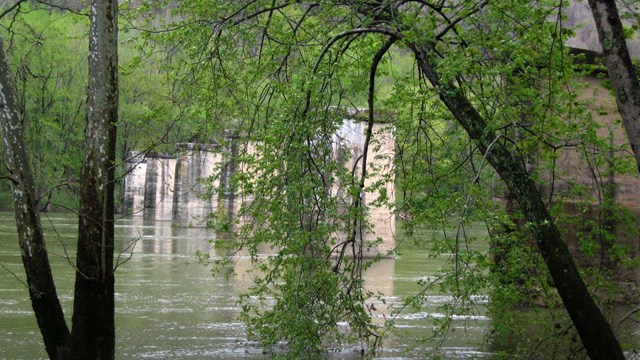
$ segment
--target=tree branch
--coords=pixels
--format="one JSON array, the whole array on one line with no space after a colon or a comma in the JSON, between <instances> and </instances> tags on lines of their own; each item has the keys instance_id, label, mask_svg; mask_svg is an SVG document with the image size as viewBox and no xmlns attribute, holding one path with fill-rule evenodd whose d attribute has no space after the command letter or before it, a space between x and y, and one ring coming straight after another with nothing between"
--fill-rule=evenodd
<instances>
[{"instance_id":1,"label":"tree branch","mask_svg":"<svg viewBox=\"0 0 640 360\"><path fill-rule=\"evenodd\" d=\"M487 152L489 145L495 136L486 121L460 89L449 82L442 82L436 66L430 56L430 47L408 42L409 48L414 52L419 68L438 94L441 100L472 139L478 144L478 148L487 154L487 159L513 193L529 223L541 254L557 289L591 359L625 359L619 343L599 308L595 303L584 282L566 245L563 241L558 228L542 201L541 195L535 183L530 177L525 168L511 150L499 142L494 143L493 151Z\"/></svg>"},{"instance_id":2,"label":"tree branch","mask_svg":"<svg viewBox=\"0 0 640 360\"><path fill-rule=\"evenodd\" d=\"M22 3L26 1L27 0L20 0L18 1L9 7L1 13L0 14L0 19L4 18L5 16L14 10L20 7Z\"/></svg>"},{"instance_id":3,"label":"tree branch","mask_svg":"<svg viewBox=\"0 0 640 360\"><path fill-rule=\"evenodd\" d=\"M452 21L447 18L442 14L441 15L448 21L448 25L435 36L436 41L441 40L446 34L450 30L456 26L459 22L476 13L486 6L489 2L489 0L485 0L479 4L465 16L461 17L457 17L456 19Z\"/></svg>"},{"instance_id":4,"label":"tree branch","mask_svg":"<svg viewBox=\"0 0 640 360\"><path fill-rule=\"evenodd\" d=\"M12 183L17 185L18 183L18 182L14 177L10 176L0 176L0 180L8 180L12 182Z\"/></svg>"},{"instance_id":5,"label":"tree branch","mask_svg":"<svg viewBox=\"0 0 640 360\"><path fill-rule=\"evenodd\" d=\"M388 39L375 55L373 59L369 74L368 107L368 121L365 140L363 147L361 172L358 192L354 197L353 206L356 210L362 207L363 194L367 172L367 155L370 142L372 135L372 131L375 119L374 107L375 84L377 68L383 57L391 47L399 38L394 36ZM355 238L357 234L358 223L362 223L360 216L354 216L351 226L352 226L349 238L344 242L339 256L334 267L334 272L337 272L340 267L342 261L346 250L347 245L355 243Z\"/></svg>"},{"instance_id":6,"label":"tree branch","mask_svg":"<svg viewBox=\"0 0 640 360\"><path fill-rule=\"evenodd\" d=\"M28 284L23 281L17 274L7 267L1 262L0 263L0 267L1 267L10 274L19 282L26 288L30 287L28 285Z\"/></svg>"},{"instance_id":7,"label":"tree branch","mask_svg":"<svg viewBox=\"0 0 640 360\"><path fill-rule=\"evenodd\" d=\"M312 70L313 74L315 74L323 58L332 46L338 41L343 38L358 34L375 33L384 34L396 39L400 38L399 34L393 30L387 28L381 27L368 27L364 28L358 28L346 31L335 36L331 39L327 43L323 48L317 58Z\"/></svg>"},{"instance_id":8,"label":"tree branch","mask_svg":"<svg viewBox=\"0 0 640 360\"><path fill-rule=\"evenodd\" d=\"M45 1L41 0L35 0L39 3L58 10L67 11L73 13L73 14L87 17L90 15L89 14L78 11L69 7L67 7L59 5Z\"/></svg>"}]
</instances>

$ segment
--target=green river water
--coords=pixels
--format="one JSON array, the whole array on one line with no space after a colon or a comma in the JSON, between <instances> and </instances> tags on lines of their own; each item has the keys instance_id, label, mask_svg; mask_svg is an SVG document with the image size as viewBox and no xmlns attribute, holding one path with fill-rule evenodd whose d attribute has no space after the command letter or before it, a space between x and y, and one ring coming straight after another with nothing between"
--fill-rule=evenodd
<instances>
[{"instance_id":1,"label":"green river water","mask_svg":"<svg viewBox=\"0 0 640 360\"><path fill-rule=\"evenodd\" d=\"M197 251L215 254L208 241L215 235L206 229L176 228L165 222L145 223L141 217L117 220L116 231L121 252L120 262L131 255L130 259L118 267L116 274L116 309L117 359L264 359L269 358L256 343L246 339L244 324L238 320L237 295L247 288L250 280L246 272L250 261L240 255L235 263L236 276L229 281L211 275L209 267L199 264L195 257ZM0 216L0 333L0 359L44 359L46 355L27 294L12 212L2 212ZM427 251L404 251L396 259L384 259L367 270L366 278L368 289L382 292L388 305L399 306L405 296L416 293L419 279L427 279L437 272L444 259L429 257ZM398 334L389 336L377 359L427 359L433 344L418 339L431 335L433 320L444 316L438 306L452 302L452 296L433 291L421 309L404 312L396 320ZM72 304L73 270L65 256L65 248L70 256L74 255L78 221L72 215L50 214L42 216L58 291L69 320ZM490 358L493 351L491 342L484 341L490 319L484 315L485 295L478 294L476 314L454 316L453 333L444 341L441 352L443 358ZM325 357L331 359L358 359L356 348L346 348L339 352L330 352ZM132 252L124 250L135 241ZM377 321L382 322L383 313L379 313Z\"/></svg>"}]
</instances>

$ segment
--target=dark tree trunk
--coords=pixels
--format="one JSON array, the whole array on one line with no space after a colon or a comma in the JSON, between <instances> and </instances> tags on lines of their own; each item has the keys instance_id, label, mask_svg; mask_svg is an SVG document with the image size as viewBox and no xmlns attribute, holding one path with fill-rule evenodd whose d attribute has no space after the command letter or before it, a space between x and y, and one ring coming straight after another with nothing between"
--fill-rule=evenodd
<instances>
[{"instance_id":1,"label":"dark tree trunk","mask_svg":"<svg viewBox=\"0 0 640 360\"><path fill-rule=\"evenodd\" d=\"M0 124L6 157L5 162L10 178L16 222L22 258L26 274L32 305L49 357L53 359L57 358L59 349L66 342L69 332L57 294L51 270L38 211L34 181L23 135L22 123L16 102L15 87L9 69L2 39L0 39Z\"/></svg>"},{"instance_id":2,"label":"dark tree trunk","mask_svg":"<svg viewBox=\"0 0 640 360\"><path fill-rule=\"evenodd\" d=\"M542 200L538 188L527 172L524 164L512 152L496 139L496 134L488 127L486 122L459 88L450 83L441 83L436 67L429 57L430 48L412 43L407 44L415 54L419 68L435 89L439 91L440 98L464 129L475 142L513 194L530 225L540 251L557 289L591 359L625 359L621 348L610 326L594 301L580 275L566 244L562 241L559 231Z\"/></svg>"},{"instance_id":3,"label":"dark tree trunk","mask_svg":"<svg viewBox=\"0 0 640 360\"><path fill-rule=\"evenodd\" d=\"M604 56L604 60L615 95L617 105L639 170L640 170L640 85L628 51L622 25L616 5L614 0L589 0L589 5L592 11Z\"/></svg>"},{"instance_id":4,"label":"dark tree trunk","mask_svg":"<svg viewBox=\"0 0 640 360\"><path fill-rule=\"evenodd\" d=\"M77 266L72 331L69 346L72 357L78 359L113 359L115 350L114 297L114 176L118 93L117 72L117 0L91 0L90 25L89 82L84 148L85 152L81 183L79 225L79 235L77 253Z\"/></svg>"},{"instance_id":5,"label":"dark tree trunk","mask_svg":"<svg viewBox=\"0 0 640 360\"><path fill-rule=\"evenodd\" d=\"M19 241L33 308L50 359L113 359L115 351L113 252L114 248L114 174L118 92L117 75L117 2L113 0L91 0L88 108L85 135L85 156L82 175L77 264L72 333L69 332L54 284L39 217L35 185L24 140L22 125L16 102L15 85L10 75L2 40L0 39L0 125L6 155L6 164L12 184L12 191Z\"/></svg>"}]
</instances>

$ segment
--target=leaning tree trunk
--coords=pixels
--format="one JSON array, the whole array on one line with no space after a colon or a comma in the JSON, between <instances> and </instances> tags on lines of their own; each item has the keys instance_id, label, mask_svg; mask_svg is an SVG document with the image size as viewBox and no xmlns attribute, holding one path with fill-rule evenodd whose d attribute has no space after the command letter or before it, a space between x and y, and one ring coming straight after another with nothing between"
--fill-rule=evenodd
<instances>
[{"instance_id":1,"label":"leaning tree trunk","mask_svg":"<svg viewBox=\"0 0 640 360\"><path fill-rule=\"evenodd\" d=\"M66 342L69 332L59 300L52 275L39 215L33 176L24 140L21 117L17 109L15 85L10 74L3 42L0 37L0 125L6 157L5 162L10 177L15 216L23 264L25 269L31 302L49 357L53 359L57 359L59 350Z\"/></svg>"},{"instance_id":2,"label":"leaning tree trunk","mask_svg":"<svg viewBox=\"0 0 640 360\"><path fill-rule=\"evenodd\" d=\"M589 0L589 5L592 11L604 56L604 61L614 92L618 109L639 170L640 172L640 84L628 50L620 17L614 0Z\"/></svg>"},{"instance_id":3,"label":"leaning tree trunk","mask_svg":"<svg viewBox=\"0 0 640 360\"><path fill-rule=\"evenodd\" d=\"M77 252L77 265L72 332L69 347L74 359L113 359L115 350L114 297L114 268L113 264L114 242L114 175L118 93L117 72L117 0L91 0L90 23L89 82L84 146L85 154L82 172L80 195L79 232Z\"/></svg>"},{"instance_id":4,"label":"leaning tree trunk","mask_svg":"<svg viewBox=\"0 0 640 360\"><path fill-rule=\"evenodd\" d=\"M410 42L409 46L416 56L418 66L428 80L439 93L439 97L477 145L514 195L530 225L540 251L559 294L572 320L591 359L625 359L621 348L610 326L591 296L580 274L566 245L562 240L558 229L541 199L541 195L535 183L529 176L524 165L500 141L496 141L496 134L488 127L486 122L459 88L450 83L441 83L436 67L429 57L430 49Z\"/></svg>"}]
</instances>

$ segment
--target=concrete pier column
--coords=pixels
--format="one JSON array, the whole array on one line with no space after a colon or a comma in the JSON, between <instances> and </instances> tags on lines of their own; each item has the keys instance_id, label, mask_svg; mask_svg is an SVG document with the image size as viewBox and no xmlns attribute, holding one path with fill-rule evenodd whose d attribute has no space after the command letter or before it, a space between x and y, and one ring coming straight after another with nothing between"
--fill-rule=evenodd
<instances>
[{"instance_id":1,"label":"concrete pier column","mask_svg":"<svg viewBox=\"0 0 640 360\"><path fill-rule=\"evenodd\" d=\"M160 153L150 153L147 157L146 176L146 180L144 196L144 218L150 220L163 220L167 221L172 219L173 195L175 183L175 179L174 174L176 165L176 160L173 155Z\"/></svg>"},{"instance_id":2,"label":"concrete pier column","mask_svg":"<svg viewBox=\"0 0 640 360\"><path fill-rule=\"evenodd\" d=\"M222 156L218 145L209 145L190 143L185 143L176 145L178 154L175 171L175 188L173 196L172 222L177 226L200 227L206 227L209 215L218 209L217 189L220 183L220 172Z\"/></svg>"},{"instance_id":3,"label":"concrete pier column","mask_svg":"<svg viewBox=\"0 0 640 360\"><path fill-rule=\"evenodd\" d=\"M374 256L378 254L385 255L395 249L395 215L389 204L394 204L395 200L394 182L392 162L395 154L395 141L387 124L373 124L373 135L367 151L367 176L364 183L365 187L362 203L366 211L371 228L363 234L358 234L369 244L377 243L371 249L364 249L367 255ZM362 167L362 158L366 137L367 122L354 119L345 119L340 127L333 137L333 155L337 162L341 163L350 170L356 169L354 173L358 183ZM345 193L345 184L335 183L331 191L333 196L344 199L345 204L351 204L348 193ZM341 239L347 234L335 234ZM385 197L384 201L380 201L381 195Z\"/></svg>"},{"instance_id":4,"label":"concrete pier column","mask_svg":"<svg viewBox=\"0 0 640 360\"><path fill-rule=\"evenodd\" d=\"M233 133L227 132L225 135L222 157L222 166L220 174L220 180L218 193L220 198L217 205L218 219L225 222L229 226L228 231L233 231L233 224L238 212L238 206L236 196L236 190L232 183L232 179L237 170L237 159L239 151L238 146L239 137Z\"/></svg>"},{"instance_id":5,"label":"concrete pier column","mask_svg":"<svg viewBox=\"0 0 640 360\"><path fill-rule=\"evenodd\" d=\"M123 180L123 196L122 213L126 215L142 215L144 207L144 202L146 178L146 168L147 166L146 159L142 153L131 151L128 155L124 163L125 172Z\"/></svg>"}]
</instances>

